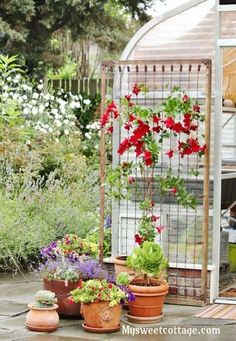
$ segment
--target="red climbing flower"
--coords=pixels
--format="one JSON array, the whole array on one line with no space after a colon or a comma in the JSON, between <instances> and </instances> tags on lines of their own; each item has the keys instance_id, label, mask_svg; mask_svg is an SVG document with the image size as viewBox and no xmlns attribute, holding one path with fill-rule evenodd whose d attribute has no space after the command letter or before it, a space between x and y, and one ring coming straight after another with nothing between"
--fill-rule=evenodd
<instances>
[{"instance_id":1,"label":"red climbing flower","mask_svg":"<svg viewBox=\"0 0 236 341\"><path fill-rule=\"evenodd\" d=\"M125 138L120 144L119 147L118 152L121 156L128 148L129 150L130 144L129 139L127 138Z\"/></svg>"},{"instance_id":2,"label":"red climbing flower","mask_svg":"<svg viewBox=\"0 0 236 341\"><path fill-rule=\"evenodd\" d=\"M189 101L189 97L186 95L184 95L183 98L183 102L185 102L185 103Z\"/></svg>"},{"instance_id":3,"label":"red climbing flower","mask_svg":"<svg viewBox=\"0 0 236 341\"><path fill-rule=\"evenodd\" d=\"M165 153L169 158L172 158L173 156L174 151L171 149L169 151Z\"/></svg>"},{"instance_id":4,"label":"red climbing flower","mask_svg":"<svg viewBox=\"0 0 236 341\"><path fill-rule=\"evenodd\" d=\"M141 245L144 239L144 238L139 235L140 234L135 234L135 242L139 244L140 245Z\"/></svg>"},{"instance_id":5,"label":"red climbing flower","mask_svg":"<svg viewBox=\"0 0 236 341\"><path fill-rule=\"evenodd\" d=\"M143 156L146 166L151 166L153 163L152 157L152 153L150 151L146 150L144 152L144 156Z\"/></svg>"},{"instance_id":6,"label":"red climbing flower","mask_svg":"<svg viewBox=\"0 0 236 341\"><path fill-rule=\"evenodd\" d=\"M141 89L136 82L133 88L132 93L136 95L137 96L141 90Z\"/></svg>"},{"instance_id":7,"label":"red climbing flower","mask_svg":"<svg viewBox=\"0 0 236 341\"><path fill-rule=\"evenodd\" d=\"M164 122L167 128L172 129L175 123L174 119L172 117L168 117L168 118L164 120Z\"/></svg>"},{"instance_id":8,"label":"red climbing flower","mask_svg":"<svg viewBox=\"0 0 236 341\"><path fill-rule=\"evenodd\" d=\"M193 105L193 111L199 113L200 113L200 106L198 105Z\"/></svg>"},{"instance_id":9,"label":"red climbing flower","mask_svg":"<svg viewBox=\"0 0 236 341\"><path fill-rule=\"evenodd\" d=\"M156 229L159 234L164 230L164 226L162 225L160 225L156 227Z\"/></svg>"}]
</instances>

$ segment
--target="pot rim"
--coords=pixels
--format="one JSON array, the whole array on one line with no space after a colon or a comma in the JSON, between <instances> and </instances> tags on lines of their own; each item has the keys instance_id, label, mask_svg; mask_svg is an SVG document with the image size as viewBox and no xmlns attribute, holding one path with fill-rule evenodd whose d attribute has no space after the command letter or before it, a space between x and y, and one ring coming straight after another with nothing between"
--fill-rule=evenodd
<instances>
[{"instance_id":1,"label":"pot rim","mask_svg":"<svg viewBox=\"0 0 236 341\"><path fill-rule=\"evenodd\" d=\"M156 286L152 286L136 285L135 283L139 282L144 280L141 278L136 278L132 281L134 281L133 285L132 282L129 284L129 289L136 294L136 293L139 294L156 294L154 293L161 294L168 293L169 285L167 281L165 280L156 279L152 278L152 281L158 283L160 283L160 285Z\"/></svg>"},{"instance_id":2,"label":"pot rim","mask_svg":"<svg viewBox=\"0 0 236 341\"><path fill-rule=\"evenodd\" d=\"M31 304L30 302L27 306L30 310L45 311L52 311L58 309L58 305L56 304L55 304L51 307L47 307L43 308L35 307L33 301Z\"/></svg>"},{"instance_id":3,"label":"pot rim","mask_svg":"<svg viewBox=\"0 0 236 341\"><path fill-rule=\"evenodd\" d=\"M98 302L93 302L85 303L81 302L81 305L86 305L94 304L98 304L107 303L108 304L112 301L100 301ZM119 303L115 305L110 308L121 305L122 307L122 305L123 304Z\"/></svg>"},{"instance_id":4,"label":"pot rim","mask_svg":"<svg viewBox=\"0 0 236 341\"><path fill-rule=\"evenodd\" d=\"M127 258L129 256L127 255L118 255L116 256L115 256L113 260L115 264L120 264L124 265L126 261L126 259L124 260L125 259L120 259L121 257L124 258L123 257Z\"/></svg>"},{"instance_id":5,"label":"pot rim","mask_svg":"<svg viewBox=\"0 0 236 341\"><path fill-rule=\"evenodd\" d=\"M59 279L52 278L51 280L51 278L43 277L44 282L45 281L52 282L66 282L71 283L75 284L73 283L77 283L81 280L79 279L75 281L71 281Z\"/></svg>"}]
</instances>

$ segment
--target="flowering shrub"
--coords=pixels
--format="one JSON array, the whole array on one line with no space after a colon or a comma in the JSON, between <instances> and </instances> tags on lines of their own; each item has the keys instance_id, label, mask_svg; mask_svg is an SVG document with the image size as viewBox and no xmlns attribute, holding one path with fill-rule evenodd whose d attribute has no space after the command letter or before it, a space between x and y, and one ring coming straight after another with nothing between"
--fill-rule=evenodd
<instances>
[{"instance_id":1,"label":"flowering shrub","mask_svg":"<svg viewBox=\"0 0 236 341\"><path fill-rule=\"evenodd\" d=\"M27 135L38 133L45 134L49 133L57 138L63 135L68 135L73 132L79 134L80 132L77 120L78 110L82 113L87 110L91 105L91 100L80 95L74 95L70 92L67 93L61 89L58 92L47 89L42 80L37 83L33 83L27 80L23 75L19 66L11 71L17 57L11 57L4 61L1 66L5 68L5 72L0 74L0 84L2 84L2 90L0 96L0 104L1 122L20 125Z\"/></svg>"},{"instance_id":2,"label":"flowering shrub","mask_svg":"<svg viewBox=\"0 0 236 341\"><path fill-rule=\"evenodd\" d=\"M175 157L180 160L187 156L200 157L204 154L207 148L206 144L202 141L203 137L198 133L199 127L199 123L204 121L205 117L201 112L201 108L197 103L193 103L192 99L181 91L180 87L174 87L172 92L168 98L156 109L134 103L132 99L138 96L140 92L148 92L148 89L143 85L135 84L131 94L126 95L121 101L121 110L119 111L114 101L110 102L100 120L101 125L109 135L113 132L113 120L119 120L122 131L127 131L127 136L121 141L117 152L121 155L131 150L135 152L136 161L125 162L108 173L108 183L112 186L111 195L117 199L123 199L129 197L130 184L137 182L134 175L139 171L144 179L150 177L157 180L159 185L159 196L162 197L167 194L172 195L181 206L195 208L197 204L197 198L186 190L184 179L180 175L176 176L172 173L171 165L166 174L156 175L154 171L162 159L166 157L170 160ZM152 181L149 181L143 202L141 203L140 208L143 212L143 216L140 220L138 232L135 236L135 240L139 245L146 241L154 241L156 233L161 233L163 226L159 224L159 217L152 214L154 205L153 198L154 192L158 190L152 188ZM171 146L166 152L163 148L165 140L171 141ZM193 172L196 176L198 170L193 168Z\"/></svg>"},{"instance_id":3,"label":"flowering shrub","mask_svg":"<svg viewBox=\"0 0 236 341\"><path fill-rule=\"evenodd\" d=\"M123 303L130 301L132 301L136 298L134 296L123 283L119 285L119 275L116 283L104 279L102 280L92 279L86 282L80 281L78 288L71 292L71 301L77 303L79 302L86 303L109 301L109 306L114 306L118 304Z\"/></svg>"}]
</instances>

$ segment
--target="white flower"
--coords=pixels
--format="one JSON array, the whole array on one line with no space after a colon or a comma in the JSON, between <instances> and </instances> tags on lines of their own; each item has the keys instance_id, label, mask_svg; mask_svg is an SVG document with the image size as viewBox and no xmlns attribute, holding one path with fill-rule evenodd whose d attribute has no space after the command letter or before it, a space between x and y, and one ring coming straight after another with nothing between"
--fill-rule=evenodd
<instances>
[{"instance_id":1,"label":"white flower","mask_svg":"<svg viewBox=\"0 0 236 341\"><path fill-rule=\"evenodd\" d=\"M39 95L37 92L34 92L33 95L33 99L38 99Z\"/></svg>"},{"instance_id":2,"label":"white flower","mask_svg":"<svg viewBox=\"0 0 236 341\"><path fill-rule=\"evenodd\" d=\"M32 108L32 113L34 116L38 114L38 109L35 107Z\"/></svg>"},{"instance_id":3,"label":"white flower","mask_svg":"<svg viewBox=\"0 0 236 341\"><path fill-rule=\"evenodd\" d=\"M58 113L58 109L54 108L51 110L51 112L53 115L57 115Z\"/></svg>"},{"instance_id":4,"label":"white flower","mask_svg":"<svg viewBox=\"0 0 236 341\"><path fill-rule=\"evenodd\" d=\"M62 124L59 120L55 120L55 123L57 127L61 127L62 125Z\"/></svg>"},{"instance_id":5,"label":"white flower","mask_svg":"<svg viewBox=\"0 0 236 341\"><path fill-rule=\"evenodd\" d=\"M28 115L30 113L29 108L25 107L23 110L23 114L26 115Z\"/></svg>"},{"instance_id":6,"label":"white flower","mask_svg":"<svg viewBox=\"0 0 236 341\"><path fill-rule=\"evenodd\" d=\"M88 99L84 99L83 102L86 106L87 105L91 104L91 101Z\"/></svg>"},{"instance_id":7,"label":"white flower","mask_svg":"<svg viewBox=\"0 0 236 341\"><path fill-rule=\"evenodd\" d=\"M37 89L41 91L43 88L44 87L43 84L38 84Z\"/></svg>"},{"instance_id":8,"label":"white flower","mask_svg":"<svg viewBox=\"0 0 236 341\"><path fill-rule=\"evenodd\" d=\"M53 132L53 128L51 127L50 126L48 130L51 134Z\"/></svg>"},{"instance_id":9,"label":"white flower","mask_svg":"<svg viewBox=\"0 0 236 341\"><path fill-rule=\"evenodd\" d=\"M85 136L87 139L91 139L91 135L88 131L87 133L86 131Z\"/></svg>"},{"instance_id":10,"label":"white flower","mask_svg":"<svg viewBox=\"0 0 236 341\"><path fill-rule=\"evenodd\" d=\"M67 119L65 119L64 122L65 125L68 125L69 124L69 120Z\"/></svg>"},{"instance_id":11,"label":"white flower","mask_svg":"<svg viewBox=\"0 0 236 341\"><path fill-rule=\"evenodd\" d=\"M9 82L13 79L10 77L11 76L7 77L7 81L9 81Z\"/></svg>"},{"instance_id":12,"label":"white flower","mask_svg":"<svg viewBox=\"0 0 236 341\"><path fill-rule=\"evenodd\" d=\"M40 104L38 110L39 114L42 114L43 113L45 108L43 104Z\"/></svg>"},{"instance_id":13,"label":"white flower","mask_svg":"<svg viewBox=\"0 0 236 341\"><path fill-rule=\"evenodd\" d=\"M13 99L16 100L18 99L19 95L20 94L14 93L13 95Z\"/></svg>"},{"instance_id":14,"label":"white flower","mask_svg":"<svg viewBox=\"0 0 236 341\"><path fill-rule=\"evenodd\" d=\"M9 87L7 86L9 85L4 85L3 88L3 90L7 91Z\"/></svg>"},{"instance_id":15,"label":"white flower","mask_svg":"<svg viewBox=\"0 0 236 341\"><path fill-rule=\"evenodd\" d=\"M22 97L25 102L27 100L27 96L25 95L22 96Z\"/></svg>"},{"instance_id":16,"label":"white flower","mask_svg":"<svg viewBox=\"0 0 236 341\"><path fill-rule=\"evenodd\" d=\"M69 131L66 129L65 128L64 133L65 135L69 135Z\"/></svg>"},{"instance_id":17,"label":"white flower","mask_svg":"<svg viewBox=\"0 0 236 341\"><path fill-rule=\"evenodd\" d=\"M71 121L70 124L70 126L75 126L75 122L73 121Z\"/></svg>"}]
</instances>

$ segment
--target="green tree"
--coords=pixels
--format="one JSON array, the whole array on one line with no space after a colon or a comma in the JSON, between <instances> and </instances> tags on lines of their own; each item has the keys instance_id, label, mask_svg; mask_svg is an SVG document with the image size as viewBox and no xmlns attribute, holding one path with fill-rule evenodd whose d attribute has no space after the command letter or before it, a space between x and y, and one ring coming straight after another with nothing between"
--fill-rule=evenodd
<instances>
[{"instance_id":1,"label":"green tree","mask_svg":"<svg viewBox=\"0 0 236 341\"><path fill-rule=\"evenodd\" d=\"M134 18L144 21L148 18L146 11L151 5L153 0L134 0L132 1L124 0L27 0L1 0L0 5L0 49L1 53L16 54L23 56L30 73L37 66L39 62L47 62L47 66L51 64L55 63L55 55L51 53L51 47L50 42L55 32L67 28L70 32L72 40L93 40L101 46L111 46L119 43L119 33L124 24L123 19L113 11L110 9L119 7L119 13L123 13L124 17L128 12Z\"/></svg>"}]
</instances>

